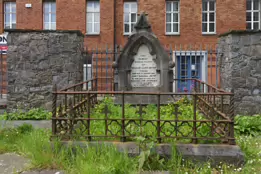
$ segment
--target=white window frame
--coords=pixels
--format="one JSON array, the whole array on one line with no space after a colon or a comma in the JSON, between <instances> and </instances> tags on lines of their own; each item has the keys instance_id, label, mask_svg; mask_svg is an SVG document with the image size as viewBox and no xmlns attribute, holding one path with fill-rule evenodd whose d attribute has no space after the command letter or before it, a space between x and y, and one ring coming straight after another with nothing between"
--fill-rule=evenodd
<instances>
[{"instance_id":1,"label":"white window frame","mask_svg":"<svg viewBox=\"0 0 261 174\"><path fill-rule=\"evenodd\" d=\"M56 2L54 1L44 1L43 3L44 7L43 10L44 8L43 13L43 28L46 30L56 30L56 11L56 7L54 13L52 10L52 4L55 4L55 8L56 6ZM52 14L55 14L55 22L52 22ZM48 14L48 21L45 21L45 14ZM45 8L46 4L48 7L48 12L45 12ZM48 24L48 28L45 28L45 24ZM55 28L52 28L53 25L52 24L55 24L54 27L55 25Z\"/></svg>"},{"instance_id":2,"label":"white window frame","mask_svg":"<svg viewBox=\"0 0 261 174\"><path fill-rule=\"evenodd\" d=\"M136 24L138 15L137 16L138 10L138 3L136 2L124 2L124 6L123 9L124 7L123 23L123 34L125 35L129 35L133 32L132 31L131 25ZM136 14L136 21L134 22L132 22L132 18L131 16L132 14ZM131 5L132 5L135 4L136 6L136 11L132 11ZM126 32L125 29L125 24L129 25L129 32ZM125 9L125 5L128 4L129 6L129 12L126 12ZM125 22L125 14L128 14L128 22Z\"/></svg>"},{"instance_id":3,"label":"white window frame","mask_svg":"<svg viewBox=\"0 0 261 174\"><path fill-rule=\"evenodd\" d=\"M251 14L251 21L247 21L247 18L246 20L246 24L247 24L250 23L251 23L251 29L248 29L249 30L254 30L254 23L258 23L258 30L260 30L261 28L261 0L258 0L259 5L258 3L259 10L258 8L258 10L254 10L254 0L247 0L246 2L250 1L251 3L251 8L250 10L246 9L246 13L250 12ZM259 19L258 21L254 21L254 13L255 13L258 12ZM247 29L247 25L246 25L246 29Z\"/></svg>"},{"instance_id":4,"label":"white window frame","mask_svg":"<svg viewBox=\"0 0 261 174\"><path fill-rule=\"evenodd\" d=\"M180 33L180 4L179 0L176 0L172 1L166 1L166 5L165 6L166 10L165 17L165 31L166 35L179 35ZM178 30L177 32L173 31L173 24L178 24ZM174 3L178 3L178 11L174 11L173 6ZM171 14L171 22L167 22L167 14ZM178 14L178 22L174 22L174 14ZM167 11L167 4L170 3L171 3L171 11ZM171 26L171 30L169 33L167 30L167 24L170 24Z\"/></svg>"},{"instance_id":5,"label":"white window frame","mask_svg":"<svg viewBox=\"0 0 261 174\"><path fill-rule=\"evenodd\" d=\"M202 34L216 34L216 0L203 0L202 3L202 14L201 18L202 22L201 28ZM209 6L210 2L214 2L214 11L210 11L209 9L211 8ZM210 22L210 13L214 13L214 22ZM206 2L207 2L207 11L203 11L203 3ZM210 23L214 23L214 31L211 31L210 33L209 29L210 31ZM207 21L205 21L207 22L203 21L203 14L206 13L207 13ZM204 31L203 30L203 23L205 23L207 24L207 30L206 32Z\"/></svg>"},{"instance_id":6,"label":"white window frame","mask_svg":"<svg viewBox=\"0 0 261 174\"><path fill-rule=\"evenodd\" d=\"M12 7L14 4L15 8L16 9L16 2L4 2L4 27L6 30L6 15L9 15L10 19L9 24L10 24L10 28L8 29L14 29L17 27L12 27L12 24L15 24L16 26L16 19L14 23L13 21L12 14L15 14L16 17L16 11L17 10L13 11L12 12ZM9 5L10 7L10 11L8 12L6 12L6 6Z\"/></svg>"},{"instance_id":7,"label":"white window frame","mask_svg":"<svg viewBox=\"0 0 261 174\"><path fill-rule=\"evenodd\" d=\"M97 1L93 0L91 1L87 1L86 8L86 34L93 35L101 34L100 33L100 1ZM99 9L97 10L96 11L94 7L95 3L98 3L99 5ZM95 14L99 14L99 16L98 21L95 22ZM98 24L99 28L99 30L97 31L95 31L95 24ZM92 10L88 10L88 4L91 4L92 6ZM88 16L90 15L92 19L92 21L88 21ZM88 26L91 25L91 31L88 31Z\"/></svg>"}]
</instances>

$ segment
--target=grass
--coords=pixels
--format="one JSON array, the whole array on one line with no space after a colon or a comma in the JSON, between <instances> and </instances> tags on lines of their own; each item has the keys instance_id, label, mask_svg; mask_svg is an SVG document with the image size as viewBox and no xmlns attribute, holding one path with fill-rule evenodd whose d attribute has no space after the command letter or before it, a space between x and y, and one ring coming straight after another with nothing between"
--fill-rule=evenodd
<instances>
[{"instance_id":1,"label":"grass","mask_svg":"<svg viewBox=\"0 0 261 174\"><path fill-rule=\"evenodd\" d=\"M190 173L215 174L246 173L257 174L261 173L261 136L260 121L261 116L249 117L236 117L236 127L235 125L237 143L245 154L246 160L246 165L242 168L237 168L225 164L221 164L216 168L211 167L208 162L200 166L183 160L173 149L172 154L173 157L169 160L164 159L151 152L150 150L154 143L143 138L144 134L139 135L139 139L132 139L138 142L143 151L139 156L130 158L127 154L118 152L116 148L112 146L88 147L88 151L77 147L75 149L62 147L58 140L54 141L54 149L50 145L51 130L35 129L30 125L25 124L17 128L9 129L0 129L0 153L13 152L23 155L31 160L31 164L27 169L57 169L65 171L70 174L119 174L126 173L135 174L141 171L155 170L166 171L172 171L176 174ZM105 105L110 109L109 118L121 118L121 108L114 105L110 100L106 100L96 106L92 111L92 117L99 118L103 118ZM186 100L179 103L179 119L185 119L189 120L193 114L193 108ZM104 134L104 121L94 121L91 125L92 134ZM151 119L152 116L156 117L157 109L154 105L150 105L143 108L145 112L143 116L144 119ZM173 113L173 106L169 105L161 108L162 119L173 119L171 113ZM140 117L136 112L139 108L134 108L126 104L125 109L126 118ZM44 113L40 110L33 110L30 114L24 113L32 118L45 118ZM146 134L152 136L156 133L152 131L153 127L143 127ZM183 126L180 130L184 133L190 132L191 127L187 126ZM203 126L199 128L202 134L209 132L208 128ZM24 119L25 115L16 114L14 118ZM111 129L117 131L117 125L112 125ZM133 133L137 133L133 127L128 128ZM196 114L199 119L204 118L198 113ZM144 144L146 141L150 146L145 148ZM171 132L171 125L165 130Z\"/></svg>"},{"instance_id":2,"label":"grass","mask_svg":"<svg viewBox=\"0 0 261 174\"><path fill-rule=\"evenodd\" d=\"M127 154L118 152L115 147L106 146L102 146L99 148L89 147L87 151L77 147L76 151L71 148L65 148L61 146L58 140L56 141L53 149L51 148L49 139L51 134L50 130L33 129L30 125L25 125L22 126L15 129L0 129L0 153L15 152L31 159L31 164L30 169L36 168L39 169L58 169L66 171L67 173L88 174L107 174L136 173L143 170L165 170L174 171L174 173L195 173L210 174L214 173L217 174L222 173L226 174L235 173L260 173L261 169L261 136L255 136L237 135L237 143L246 155L246 165L242 168L236 168L223 164L216 168L213 168L207 163L201 166L198 166L188 162L184 162L181 157L177 155L173 149L173 158L169 160L160 159L157 155L151 153L148 147L140 156L133 158L128 157Z\"/></svg>"}]
</instances>

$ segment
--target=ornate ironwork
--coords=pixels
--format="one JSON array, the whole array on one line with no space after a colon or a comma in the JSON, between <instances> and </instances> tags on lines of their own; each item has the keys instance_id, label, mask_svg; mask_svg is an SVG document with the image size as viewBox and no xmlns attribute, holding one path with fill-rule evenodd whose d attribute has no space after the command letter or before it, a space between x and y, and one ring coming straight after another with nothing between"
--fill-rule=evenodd
<instances>
[{"instance_id":1,"label":"ornate ironwork","mask_svg":"<svg viewBox=\"0 0 261 174\"><path fill-rule=\"evenodd\" d=\"M234 100L233 93L223 91L196 79L185 79L194 81L195 89L192 93L164 93L142 92L129 92L97 91L97 86L92 85L92 88L86 91L82 90L83 86L88 83L93 82L98 79L93 79L58 91L54 85L53 98L53 105L52 130L53 136L58 136L64 140L75 139L81 139L90 141L95 140L117 139L123 142L127 141L131 141L140 136L151 139L155 139L159 144L169 139L179 140L182 139L190 139L192 143L197 143L202 140L217 140L224 143L235 144L234 133ZM156 105L157 111L155 116L145 117L146 113L142 104L137 104L137 109L135 113L138 117L131 117L124 112L126 107L125 98L128 95L152 95L156 96L158 101ZM191 118L187 120L181 119L182 111L178 104L171 105L173 111L161 111L160 97L164 95L173 96L174 99L180 96L187 97L191 99L193 110ZM96 117L93 112L98 102L98 97L105 95L111 97L117 95L121 95L121 111L119 111L120 117L109 117L114 113L106 103L101 113L102 118ZM173 118L164 119L161 112L168 112ZM98 123L102 123L104 127L96 131ZM225 109L226 102L229 98L229 109ZM198 119L200 113L205 118ZM145 132L144 129L149 130L149 132Z\"/></svg>"}]
</instances>

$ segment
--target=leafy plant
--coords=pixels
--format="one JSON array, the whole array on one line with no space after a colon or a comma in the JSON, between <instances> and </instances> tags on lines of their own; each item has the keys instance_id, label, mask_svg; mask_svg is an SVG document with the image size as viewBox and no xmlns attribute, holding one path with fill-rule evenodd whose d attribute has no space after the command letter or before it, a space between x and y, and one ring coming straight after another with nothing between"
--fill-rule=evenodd
<instances>
[{"instance_id":1,"label":"leafy plant","mask_svg":"<svg viewBox=\"0 0 261 174\"><path fill-rule=\"evenodd\" d=\"M255 136L261 134L261 115L256 115L254 116L239 116L235 117L235 125L234 127L237 133L244 135L250 135Z\"/></svg>"},{"instance_id":2,"label":"leafy plant","mask_svg":"<svg viewBox=\"0 0 261 174\"><path fill-rule=\"evenodd\" d=\"M18 110L15 112L8 113L6 112L2 115L0 115L0 120L42 120L51 119L52 115L52 113L45 110L41 108L33 108L32 110L26 111Z\"/></svg>"}]
</instances>

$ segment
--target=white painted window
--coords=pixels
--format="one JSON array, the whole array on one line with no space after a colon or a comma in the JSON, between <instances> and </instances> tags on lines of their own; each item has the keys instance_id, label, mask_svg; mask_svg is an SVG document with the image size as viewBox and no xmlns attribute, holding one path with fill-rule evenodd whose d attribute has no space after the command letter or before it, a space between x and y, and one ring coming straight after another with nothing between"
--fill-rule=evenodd
<instances>
[{"instance_id":1,"label":"white painted window","mask_svg":"<svg viewBox=\"0 0 261 174\"><path fill-rule=\"evenodd\" d=\"M247 3L246 6L247 6L246 9L246 29L251 30L260 30L261 27L260 24L261 19L260 21L261 13L260 15L261 4L261 0L247 0L246 3Z\"/></svg>"},{"instance_id":2,"label":"white painted window","mask_svg":"<svg viewBox=\"0 0 261 174\"><path fill-rule=\"evenodd\" d=\"M180 19L179 15L180 15L179 5L179 1L166 1L166 34L179 34L180 26Z\"/></svg>"},{"instance_id":3,"label":"white painted window","mask_svg":"<svg viewBox=\"0 0 261 174\"><path fill-rule=\"evenodd\" d=\"M47 30L56 30L56 2L52 1L46 1L46 3L45 1L43 5L44 7L43 11L43 15L44 21L43 19L44 25L44 29Z\"/></svg>"},{"instance_id":4,"label":"white painted window","mask_svg":"<svg viewBox=\"0 0 261 174\"><path fill-rule=\"evenodd\" d=\"M216 4L215 0L203 0L202 5L202 34L215 34L216 32Z\"/></svg>"},{"instance_id":5,"label":"white painted window","mask_svg":"<svg viewBox=\"0 0 261 174\"><path fill-rule=\"evenodd\" d=\"M100 32L100 2L98 1L87 1L87 18L86 16L87 22L87 34L99 34Z\"/></svg>"},{"instance_id":6,"label":"white painted window","mask_svg":"<svg viewBox=\"0 0 261 174\"><path fill-rule=\"evenodd\" d=\"M4 28L7 29L15 29L16 27L16 3L14 2L5 2L4 5Z\"/></svg>"},{"instance_id":7,"label":"white painted window","mask_svg":"<svg viewBox=\"0 0 261 174\"><path fill-rule=\"evenodd\" d=\"M132 32L137 21L137 2L124 2L124 35L130 35Z\"/></svg>"}]
</instances>

